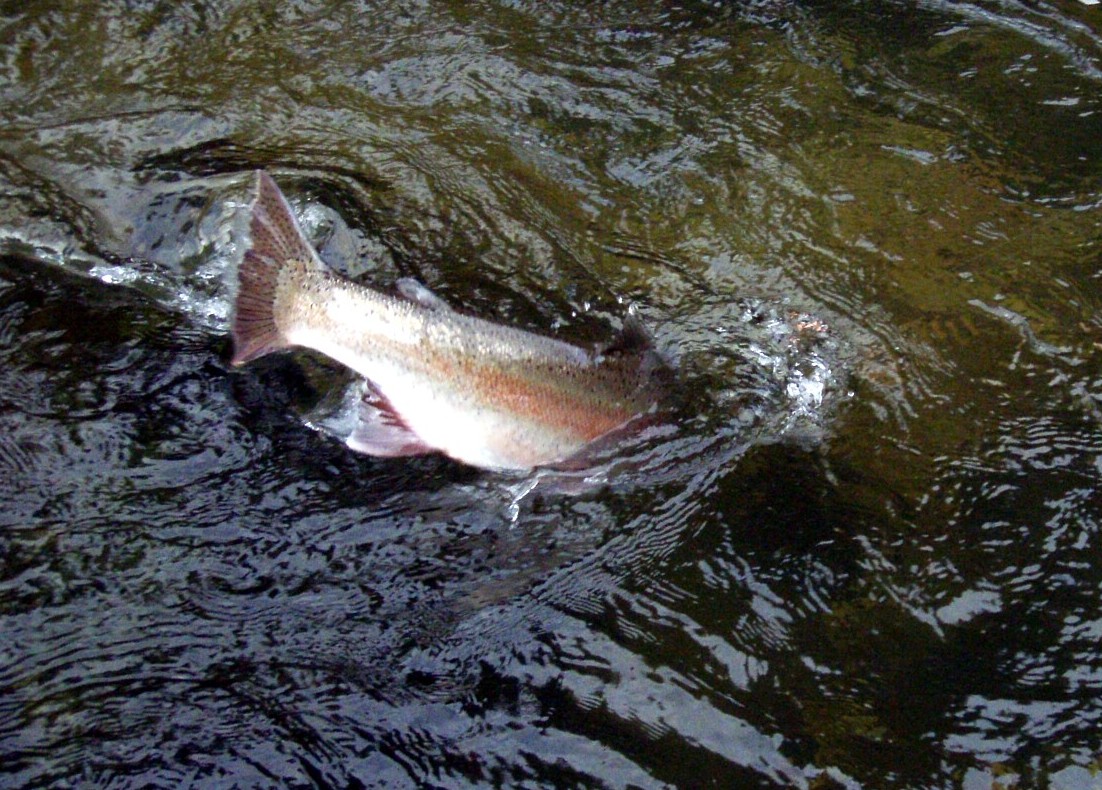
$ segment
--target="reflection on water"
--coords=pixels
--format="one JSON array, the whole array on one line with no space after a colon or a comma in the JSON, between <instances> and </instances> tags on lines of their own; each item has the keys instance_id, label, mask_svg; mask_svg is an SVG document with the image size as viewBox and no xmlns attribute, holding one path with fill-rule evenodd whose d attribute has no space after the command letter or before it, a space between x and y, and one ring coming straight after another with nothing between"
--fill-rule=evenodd
<instances>
[{"instance_id":1,"label":"reflection on water","mask_svg":"<svg viewBox=\"0 0 1102 790\"><path fill-rule=\"evenodd\" d=\"M680 3L314 3L35 5L5 10L0 79L0 623L0 767L7 785L665 787L1092 787L1102 774L1101 436L1102 270L1102 10L1083 3ZM587 346L606 341L634 303L677 368L681 390L672 420L626 444L593 480L569 490L467 469L441 458L365 459L319 430L351 382L320 357L287 354L238 372L227 367L228 278L243 243L243 210L254 168L273 171L329 264L379 288L411 275L460 308Z\"/></svg>"}]
</instances>

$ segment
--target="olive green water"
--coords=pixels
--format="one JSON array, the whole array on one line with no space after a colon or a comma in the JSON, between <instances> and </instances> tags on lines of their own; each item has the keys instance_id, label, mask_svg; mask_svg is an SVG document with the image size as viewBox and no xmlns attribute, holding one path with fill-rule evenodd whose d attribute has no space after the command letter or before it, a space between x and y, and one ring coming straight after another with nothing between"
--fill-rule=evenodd
<instances>
[{"instance_id":1,"label":"olive green water","mask_svg":"<svg viewBox=\"0 0 1102 790\"><path fill-rule=\"evenodd\" d=\"M816 3L308 2L0 3L0 785L20 787L1013 787L1102 788L1102 6L1081 3ZM353 454L317 427L339 402L349 377L317 357L297 353L230 370L225 320L253 169L274 174L329 263L379 288L414 275L461 309L586 345L607 341L633 302L680 373L678 408L669 428L629 444L603 487L518 498L523 482L468 470L439 458L377 460Z\"/></svg>"}]
</instances>

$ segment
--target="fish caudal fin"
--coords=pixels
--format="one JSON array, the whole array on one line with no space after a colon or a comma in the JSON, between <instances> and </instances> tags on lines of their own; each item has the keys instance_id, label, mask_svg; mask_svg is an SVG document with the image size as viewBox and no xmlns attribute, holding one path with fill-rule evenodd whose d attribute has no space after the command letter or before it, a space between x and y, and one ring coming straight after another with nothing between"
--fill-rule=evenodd
<instances>
[{"instance_id":1,"label":"fish caudal fin","mask_svg":"<svg viewBox=\"0 0 1102 790\"><path fill-rule=\"evenodd\" d=\"M274 308L278 272L251 248L245 254L239 268L238 279L239 290L232 323L232 334L234 349L232 364L240 365L279 349L287 345L275 321Z\"/></svg>"},{"instance_id":2,"label":"fish caudal fin","mask_svg":"<svg viewBox=\"0 0 1102 790\"><path fill-rule=\"evenodd\" d=\"M239 365L289 345L279 328L276 318L276 304L279 294L282 270L291 266L300 269L314 266L325 268L303 234L286 200L276 184L266 172L258 171L255 197L251 210L250 230L251 244L245 252L238 270L238 289L231 329L234 347L232 364Z\"/></svg>"}]
</instances>

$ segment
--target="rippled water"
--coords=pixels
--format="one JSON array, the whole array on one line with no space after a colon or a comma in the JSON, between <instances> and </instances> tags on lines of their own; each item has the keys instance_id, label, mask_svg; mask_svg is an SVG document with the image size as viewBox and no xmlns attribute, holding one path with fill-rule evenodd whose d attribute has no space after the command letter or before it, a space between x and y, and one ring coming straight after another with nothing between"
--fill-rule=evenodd
<instances>
[{"instance_id":1,"label":"rippled water","mask_svg":"<svg viewBox=\"0 0 1102 790\"><path fill-rule=\"evenodd\" d=\"M1102 6L1080 2L838 3L303 2L5 4L0 7L0 773L8 786L663 787L1102 787ZM582 344L606 342L634 303L681 376L677 420L627 446L596 489L522 495L528 482L470 470L440 458L381 460L355 455L318 429L351 380L320 357L292 353L236 371L227 365L228 278L241 251L252 170L272 171L330 264L379 288L413 275L462 309Z\"/></svg>"}]
</instances>

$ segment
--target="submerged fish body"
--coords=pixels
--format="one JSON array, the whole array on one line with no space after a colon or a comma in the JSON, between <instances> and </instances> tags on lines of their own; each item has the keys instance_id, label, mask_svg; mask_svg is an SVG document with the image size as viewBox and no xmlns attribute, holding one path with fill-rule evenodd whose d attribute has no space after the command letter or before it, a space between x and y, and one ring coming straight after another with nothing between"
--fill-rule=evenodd
<instances>
[{"instance_id":1,"label":"submerged fish body","mask_svg":"<svg viewBox=\"0 0 1102 790\"><path fill-rule=\"evenodd\" d=\"M239 287L232 326L235 366L291 345L311 348L354 370L368 381L370 396L362 402L356 428L346 440L351 448L381 457L440 452L469 465L502 470L573 464L600 439L615 434L656 409L668 371L639 326L630 316L617 343L594 354L564 342L455 312L424 287L408 279L400 284L398 296L388 295L347 280L328 269L308 243L276 183L261 170L251 217L251 246L245 253L238 274Z\"/></svg>"}]
</instances>

